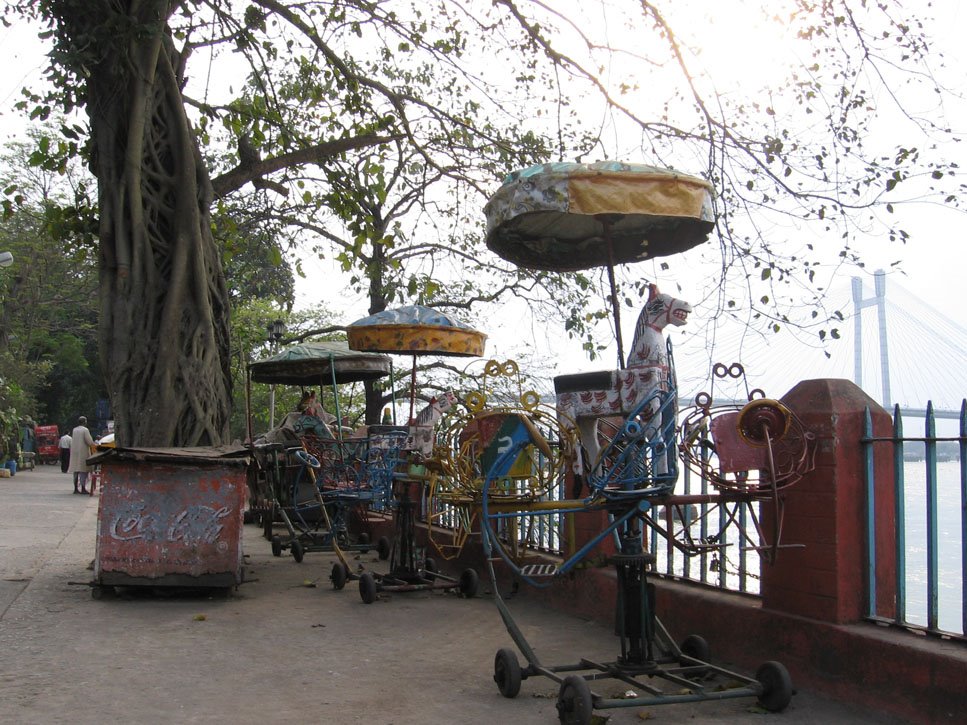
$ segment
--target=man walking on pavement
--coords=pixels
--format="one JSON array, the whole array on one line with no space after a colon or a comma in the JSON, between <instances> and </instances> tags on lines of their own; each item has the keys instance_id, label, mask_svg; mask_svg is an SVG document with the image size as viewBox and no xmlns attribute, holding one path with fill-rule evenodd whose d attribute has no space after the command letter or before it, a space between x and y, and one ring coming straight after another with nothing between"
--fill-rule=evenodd
<instances>
[{"instance_id":1,"label":"man walking on pavement","mask_svg":"<svg viewBox=\"0 0 967 725\"><path fill-rule=\"evenodd\" d=\"M87 479L90 468L87 463L87 459L91 454L91 448L95 443L86 425L87 421L86 416L81 416L78 420L78 425L72 430L69 468L69 472L74 473L74 494L87 494Z\"/></svg>"},{"instance_id":2,"label":"man walking on pavement","mask_svg":"<svg viewBox=\"0 0 967 725\"><path fill-rule=\"evenodd\" d=\"M62 473L67 473L69 468L71 444L72 440L70 433L65 432L63 436L59 439L59 446L61 469Z\"/></svg>"}]
</instances>

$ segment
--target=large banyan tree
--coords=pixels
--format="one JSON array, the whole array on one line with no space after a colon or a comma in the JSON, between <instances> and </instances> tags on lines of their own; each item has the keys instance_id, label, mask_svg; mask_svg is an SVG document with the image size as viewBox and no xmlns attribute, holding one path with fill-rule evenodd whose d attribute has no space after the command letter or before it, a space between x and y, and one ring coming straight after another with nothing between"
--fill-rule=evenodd
<instances>
[{"instance_id":1,"label":"large banyan tree","mask_svg":"<svg viewBox=\"0 0 967 725\"><path fill-rule=\"evenodd\" d=\"M344 151L386 141L369 128L320 143L314 141L263 160L248 137L239 138L239 164L213 180L198 144L198 129L189 119L183 92L191 42L176 43L171 21L176 11L184 14L179 26L225 34L203 42L249 43L246 22L260 22L260 13L247 13L236 25L230 16L231 2L209 14L203 24L192 24L191 13L210 3L155 0L56 0L37 4L36 11L51 24L54 43L52 75L67 110L83 106L90 120L90 137L85 151L98 182L100 261L100 347L116 421L117 440L128 445L218 445L227 439L231 399L229 368L229 308L220 250L213 238L211 215L213 201L251 181L258 183L267 172L321 161ZM333 57L347 84L353 71Z\"/></svg>"},{"instance_id":2,"label":"large banyan tree","mask_svg":"<svg viewBox=\"0 0 967 725\"><path fill-rule=\"evenodd\" d=\"M77 51L70 64L82 63L87 75L85 104L90 118L92 168L98 180L100 220L100 342L114 410L126 412L118 417L117 440L149 445L180 443L208 445L224 442L230 413L228 303L219 250L214 243L210 216L213 194L211 179L196 142L181 94L184 65L166 25L175 2L130 2L128 13L117 12L118 3L52 3L61 48Z\"/></svg>"},{"instance_id":3,"label":"large banyan tree","mask_svg":"<svg viewBox=\"0 0 967 725\"><path fill-rule=\"evenodd\" d=\"M8 4L7 19L19 14L45 23L52 44L49 91L31 97L28 104L36 116L84 108L90 127L64 126L64 147L85 154L98 180L101 354L122 445L205 445L226 442L229 417L229 308L219 246L212 234L212 210L218 199L253 187L275 223L285 220L343 247L335 256L361 287L377 284L372 299L383 305L407 285L405 276L386 284L377 263L405 234L404 214L393 231L381 216L390 185L340 190L332 174L335 159L363 169L361 179L443 179L456 185L449 191L398 195L415 208L444 210L441 194L458 201L431 221L465 226L433 247L443 255L457 235L474 240L465 195L478 206L507 170L526 163L621 156L704 174L715 186L723 276L714 292L722 309L742 309L777 326L789 321L775 305L784 285L798 284L794 305L803 306L802 284L814 281L815 261L808 253L784 254L777 228L811 222L842 242L841 258L851 256L850 239L877 224L876 211L917 195L957 204L958 186L944 187L955 167L938 146L916 145L914 137L949 140L953 132L930 114L910 112L900 90L913 82L934 86L929 37L899 2L870 3L848 0L763 2L763 18L803 51L786 79L768 89L732 84L724 94L700 67L701 49L689 31L713 21L674 3L636 2L570 4L566 13L536 0L391 0L375 3L358 0L24 0ZM221 46L246 64L232 77L204 78L204 87L227 86L219 102L190 96L189 61ZM906 124L904 135L870 146L866 135L886 106ZM575 331L588 319L578 295L567 315ZM421 294L440 287L430 265L422 278ZM396 144L394 153L350 156L385 144ZM397 174L385 161L391 155L408 160ZM903 240L905 233L887 220L884 233ZM400 270L414 258L404 254L392 261ZM582 125L582 113L594 107L600 113ZM918 180L912 195L896 194ZM464 247L466 260L484 255ZM470 289L467 297L493 298Z\"/></svg>"}]
</instances>

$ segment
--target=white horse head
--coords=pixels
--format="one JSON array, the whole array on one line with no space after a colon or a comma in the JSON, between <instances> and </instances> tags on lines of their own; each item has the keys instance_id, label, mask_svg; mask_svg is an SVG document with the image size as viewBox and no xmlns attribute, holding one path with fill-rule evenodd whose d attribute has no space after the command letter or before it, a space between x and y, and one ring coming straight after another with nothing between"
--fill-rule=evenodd
<instances>
[{"instance_id":1,"label":"white horse head","mask_svg":"<svg viewBox=\"0 0 967 725\"><path fill-rule=\"evenodd\" d=\"M668 294L659 292L657 285L649 284L649 296L640 314L636 325L634 339L628 356L627 365L631 367L667 366L664 341L661 332L669 324L677 326L684 325L692 308L687 302L675 298Z\"/></svg>"},{"instance_id":2,"label":"white horse head","mask_svg":"<svg viewBox=\"0 0 967 725\"><path fill-rule=\"evenodd\" d=\"M659 292L657 285L651 283L649 287L649 297L642 311L638 325L646 324L658 330L662 330L669 324L680 326L686 324L688 315L692 310L691 306L685 301L675 298L668 294Z\"/></svg>"}]
</instances>

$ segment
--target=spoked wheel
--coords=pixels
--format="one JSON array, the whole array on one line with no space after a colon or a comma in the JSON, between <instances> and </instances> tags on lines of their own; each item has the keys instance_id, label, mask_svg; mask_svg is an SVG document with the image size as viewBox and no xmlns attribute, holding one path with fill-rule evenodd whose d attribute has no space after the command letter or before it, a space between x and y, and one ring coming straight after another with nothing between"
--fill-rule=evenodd
<instances>
[{"instance_id":1,"label":"spoked wheel","mask_svg":"<svg viewBox=\"0 0 967 725\"><path fill-rule=\"evenodd\" d=\"M291 552L294 559L296 563L300 563L303 561L305 550L301 542L297 538L291 542Z\"/></svg>"},{"instance_id":2,"label":"spoked wheel","mask_svg":"<svg viewBox=\"0 0 967 725\"><path fill-rule=\"evenodd\" d=\"M780 663L776 661L766 661L758 669L754 678L762 685L763 690L758 699L759 704L765 709L771 712L780 712L790 703L793 692L792 681L787 669Z\"/></svg>"},{"instance_id":3,"label":"spoked wheel","mask_svg":"<svg viewBox=\"0 0 967 725\"><path fill-rule=\"evenodd\" d=\"M389 559L391 551L391 546L388 537L382 535L377 542L377 552L380 560L385 560Z\"/></svg>"},{"instance_id":4,"label":"spoked wheel","mask_svg":"<svg viewBox=\"0 0 967 725\"><path fill-rule=\"evenodd\" d=\"M330 577L335 590L342 590L344 587L348 579L348 571L346 565L340 562L333 563L333 565Z\"/></svg>"},{"instance_id":5,"label":"spoked wheel","mask_svg":"<svg viewBox=\"0 0 967 725\"><path fill-rule=\"evenodd\" d=\"M435 560L431 557L426 557L424 563L424 578L431 582L435 581L438 570Z\"/></svg>"},{"instance_id":6,"label":"spoked wheel","mask_svg":"<svg viewBox=\"0 0 967 725\"><path fill-rule=\"evenodd\" d=\"M515 653L507 648L502 648L496 653L494 665L494 679L501 694L507 698L514 698L519 694L522 676L521 669Z\"/></svg>"},{"instance_id":7,"label":"spoked wheel","mask_svg":"<svg viewBox=\"0 0 967 725\"><path fill-rule=\"evenodd\" d=\"M565 725L590 725L592 718L593 709L591 692L589 686L582 676L575 675L569 675L562 681L557 702L557 706L560 722Z\"/></svg>"},{"instance_id":8,"label":"spoked wheel","mask_svg":"<svg viewBox=\"0 0 967 725\"><path fill-rule=\"evenodd\" d=\"M277 557L281 556L283 550L281 538L278 534L271 537L271 549L273 556Z\"/></svg>"},{"instance_id":9,"label":"spoked wheel","mask_svg":"<svg viewBox=\"0 0 967 725\"><path fill-rule=\"evenodd\" d=\"M359 590L362 601L367 604L373 603L377 598L377 588L375 578L371 572L364 572L359 579Z\"/></svg>"},{"instance_id":10,"label":"spoked wheel","mask_svg":"<svg viewBox=\"0 0 967 725\"><path fill-rule=\"evenodd\" d=\"M461 574L459 582L459 589L461 594L466 598L472 598L477 594L479 587L479 577L476 570L467 567Z\"/></svg>"}]
</instances>

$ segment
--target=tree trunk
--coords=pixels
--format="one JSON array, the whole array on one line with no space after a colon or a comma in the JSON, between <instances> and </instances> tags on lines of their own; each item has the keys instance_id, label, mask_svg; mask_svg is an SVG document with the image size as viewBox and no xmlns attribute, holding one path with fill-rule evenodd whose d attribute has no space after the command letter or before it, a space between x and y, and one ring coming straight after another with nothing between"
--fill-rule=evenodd
<instances>
[{"instance_id":1,"label":"tree trunk","mask_svg":"<svg viewBox=\"0 0 967 725\"><path fill-rule=\"evenodd\" d=\"M373 244L372 260L368 266L369 284L369 305L368 314L372 315L383 311L387 308L386 291L384 281L384 272L386 265L385 250L381 244ZM387 383L383 380L379 381L368 381L364 382L365 400L365 424L378 424L382 422L382 412L391 397L388 392L377 388L377 384L381 387ZM393 385L392 378L388 384Z\"/></svg>"},{"instance_id":2,"label":"tree trunk","mask_svg":"<svg viewBox=\"0 0 967 725\"><path fill-rule=\"evenodd\" d=\"M100 225L100 347L120 445L161 446L218 445L227 442L231 401L229 362L229 308L220 255L212 236L209 215L212 194L210 178L191 131L179 85L177 54L165 30L169 2L137 2L139 16L131 20L158 31L132 35L118 57L110 52L90 73L87 104L92 126L93 166L99 185Z\"/></svg>"}]
</instances>

